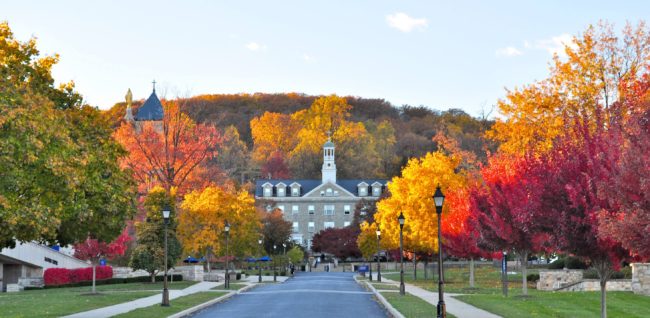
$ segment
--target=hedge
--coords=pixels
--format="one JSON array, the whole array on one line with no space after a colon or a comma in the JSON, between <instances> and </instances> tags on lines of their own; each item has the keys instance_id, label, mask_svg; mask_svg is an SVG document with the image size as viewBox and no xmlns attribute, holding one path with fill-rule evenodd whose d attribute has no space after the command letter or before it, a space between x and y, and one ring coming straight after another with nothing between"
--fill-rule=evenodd
<instances>
[{"instance_id":1,"label":"hedge","mask_svg":"<svg viewBox=\"0 0 650 318\"><path fill-rule=\"evenodd\" d=\"M49 268L44 271L44 282L46 286L65 285L78 283L86 281L92 282L93 268L89 267L87 268L78 268L74 269L58 268ZM112 266L96 266L96 280L103 280L112 278L113 274Z\"/></svg>"}]
</instances>

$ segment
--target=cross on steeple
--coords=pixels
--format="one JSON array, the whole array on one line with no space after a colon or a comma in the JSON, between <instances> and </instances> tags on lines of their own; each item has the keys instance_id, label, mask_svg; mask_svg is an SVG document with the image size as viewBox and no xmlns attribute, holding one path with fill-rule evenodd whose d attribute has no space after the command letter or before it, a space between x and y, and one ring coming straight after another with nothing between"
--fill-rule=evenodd
<instances>
[{"instance_id":1,"label":"cross on steeple","mask_svg":"<svg viewBox=\"0 0 650 318\"><path fill-rule=\"evenodd\" d=\"M155 93L155 87L156 83L155 78L152 82L153 86L153 90Z\"/></svg>"},{"instance_id":2,"label":"cross on steeple","mask_svg":"<svg viewBox=\"0 0 650 318\"><path fill-rule=\"evenodd\" d=\"M331 131L329 130L327 131L328 141L331 141Z\"/></svg>"}]
</instances>

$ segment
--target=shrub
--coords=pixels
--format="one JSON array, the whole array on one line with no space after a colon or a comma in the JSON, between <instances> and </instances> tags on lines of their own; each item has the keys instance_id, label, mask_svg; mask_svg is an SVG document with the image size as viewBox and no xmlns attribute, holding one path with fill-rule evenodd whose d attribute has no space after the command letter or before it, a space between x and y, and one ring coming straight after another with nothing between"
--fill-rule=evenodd
<instances>
[{"instance_id":1,"label":"shrub","mask_svg":"<svg viewBox=\"0 0 650 318\"><path fill-rule=\"evenodd\" d=\"M565 260L562 258L560 258L556 260L549 264L548 268L551 269L563 269L565 264Z\"/></svg>"},{"instance_id":2,"label":"shrub","mask_svg":"<svg viewBox=\"0 0 650 318\"><path fill-rule=\"evenodd\" d=\"M237 273L236 276L236 280L240 280L242 275L241 273Z\"/></svg>"},{"instance_id":3,"label":"shrub","mask_svg":"<svg viewBox=\"0 0 650 318\"><path fill-rule=\"evenodd\" d=\"M540 277L540 275L538 274L528 274L527 277L527 281L531 282L535 282L539 281Z\"/></svg>"},{"instance_id":4,"label":"shrub","mask_svg":"<svg viewBox=\"0 0 650 318\"><path fill-rule=\"evenodd\" d=\"M119 278L113 278L98 280L96 280L96 285L116 284L131 283L135 283L139 282L143 283L147 283L151 282L151 278L148 276L137 276L139 277ZM47 284L43 287L47 289L52 288L76 287L91 286L92 284L92 280L88 281L84 281L65 284L53 285L49 285ZM169 275L171 280L173 277L173 281L183 281L183 276L179 274L175 275ZM162 275L160 276L156 276L156 282L160 282L164 280ZM91 276L92 274L92 268L91 270ZM112 269L111 274L112 276Z\"/></svg>"},{"instance_id":5,"label":"shrub","mask_svg":"<svg viewBox=\"0 0 650 318\"><path fill-rule=\"evenodd\" d=\"M570 256L565 259L565 264L566 268L571 269L586 269L587 267L586 263L584 262L580 259L576 257L572 257Z\"/></svg>"},{"instance_id":6,"label":"shrub","mask_svg":"<svg viewBox=\"0 0 650 318\"><path fill-rule=\"evenodd\" d=\"M44 282L46 286L65 285L88 281L92 283L92 274L93 270L91 266L87 268L68 269L64 268L49 268L44 271ZM96 280L102 280L112 278L113 274L113 269L109 266L96 266Z\"/></svg>"}]
</instances>

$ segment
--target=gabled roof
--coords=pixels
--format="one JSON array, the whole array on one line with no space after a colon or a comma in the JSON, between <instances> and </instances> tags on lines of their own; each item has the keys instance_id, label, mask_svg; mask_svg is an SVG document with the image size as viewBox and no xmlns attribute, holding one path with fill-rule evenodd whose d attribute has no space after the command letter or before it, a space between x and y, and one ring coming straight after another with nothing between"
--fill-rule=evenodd
<instances>
[{"instance_id":1,"label":"gabled roof","mask_svg":"<svg viewBox=\"0 0 650 318\"><path fill-rule=\"evenodd\" d=\"M364 182L360 182L362 183L357 184L357 186L368 186L368 183Z\"/></svg>"},{"instance_id":2,"label":"gabled roof","mask_svg":"<svg viewBox=\"0 0 650 318\"><path fill-rule=\"evenodd\" d=\"M290 184L290 187L292 187L296 186L301 187L301 184L297 182L294 182Z\"/></svg>"},{"instance_id":3,"label":"gabled roof","mask_svg":"<svg viewBox=\"0 0 650 318\"><path fill-rule=\"evenodd\" d=\"M373 187L378 186L382 186L383 184L379 182L375 181L371 186Z\"/></svg>"},{"instance_id":4,"label":"gabled roof","mask_svg":"<svg viewBox=\"0 0 650 318\"><path fill-rule=\"evenodd\" d=\"M164 113L162 105L154 90L147 100L145 102L139 109L136 115L134 116L136 121L162 121Z\"/></svg>"},{"instance_id":5,"label":"gabled roof","mask_svg":"<svg viewBox=\"0 0 650 318\"><path fill-rule=\"evenodd\" d=\"M284 187L288 186L284 183L282 182L280 182L276 184L276 187L280 186Z\"/></svg>"},{"instance_id":6,"label":"gabled roof","mask_svg":"<svg viewBox=\"0 0 650 318\"><path fill-rule=\"evenodd\" d=\"M306 194L322 184L322 180L311 180L307 179L297 180L284 179L280 180L268 179L261 179L256 181L255 197L263 197L263 191L262 187L268 183L269 184L275 186L280 183L287 184L292 184L297 183L301 186L303 194ZM382 179L339 179L336 183L338 186L353 194L357 194L357 186L362 183L367 183L365 185L378 183L383 186L386 186L388 180Z\"/></svg>"}]
</instances>

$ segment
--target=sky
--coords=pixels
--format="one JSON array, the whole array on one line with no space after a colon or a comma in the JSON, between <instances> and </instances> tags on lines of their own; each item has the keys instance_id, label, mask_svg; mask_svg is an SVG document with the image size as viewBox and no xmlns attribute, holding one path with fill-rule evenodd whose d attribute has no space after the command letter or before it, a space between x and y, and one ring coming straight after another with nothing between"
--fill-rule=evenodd
<instances>
[{"instance_id":1,"label":"sky","mask_svg":"<svg viewBox=\"0 0 650 318\"><path fill-rule=\"evenodd\" d=\"M640 20L650 20L650 1L348 1L44 1L3 1L0 12L0 20L8 21L17 38L23 41L35 36L42 55L60 54L60 62L52 69L57 82L73 81L87 103L105 110L124 99L127 89L131 88L135 99L148 98L155 78L158 93L168 98L210 94L237 93L277 93L296 92L312 95L333 94L385 99L394 105L426 106L439 111L457 107L474 116L485 114L511 89L546 78L553 52L562 53L562 43L570 43L571 36L581 34L587 26L605 19L619 29L628 21L635 24Z\"/></svg>"}]
</instances>

